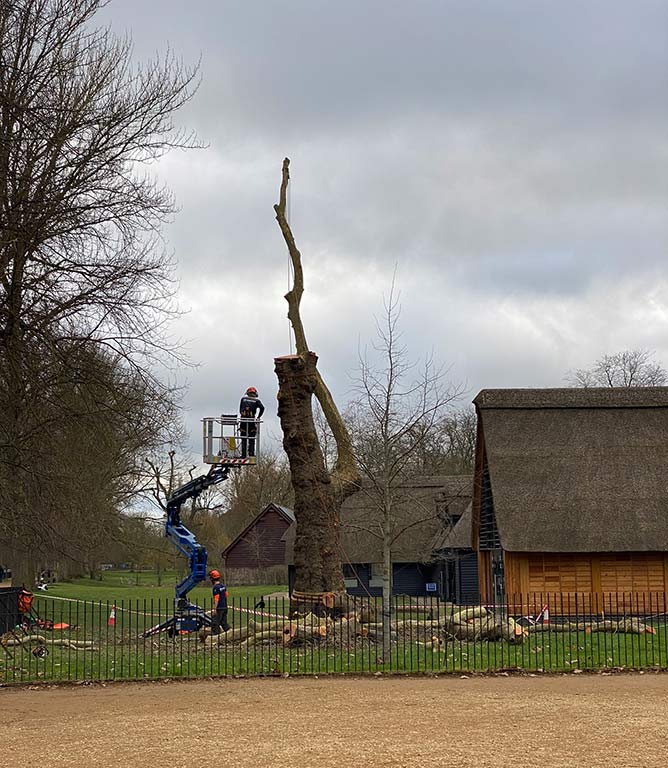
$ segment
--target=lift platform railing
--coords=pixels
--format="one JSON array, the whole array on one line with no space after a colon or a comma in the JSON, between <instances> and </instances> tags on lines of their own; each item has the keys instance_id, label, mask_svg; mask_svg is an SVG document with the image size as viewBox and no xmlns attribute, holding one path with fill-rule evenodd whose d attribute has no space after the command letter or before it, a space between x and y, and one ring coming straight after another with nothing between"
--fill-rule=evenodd
<instances>
[{"instance_id":1,"label":"lift platform railing","mask_svg":"<svg viewBox=\"0 0 668 768\"><path fill-rule=\"evenodd\" d=\"M219 417L207 417L202 419L203 429L203 463L211 465L219 465L240 466L256 463L260 453L261 420L252 418L242 418L234 414L223 414Z\"/></svg>"}]
</instances>

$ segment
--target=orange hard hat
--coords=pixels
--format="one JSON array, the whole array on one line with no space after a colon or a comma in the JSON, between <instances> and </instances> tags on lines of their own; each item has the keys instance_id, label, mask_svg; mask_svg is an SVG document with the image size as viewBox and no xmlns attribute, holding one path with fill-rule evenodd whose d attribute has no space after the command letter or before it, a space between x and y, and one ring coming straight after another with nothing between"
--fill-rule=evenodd
<instances>
[{"instance_id":1,"label":"orange hard hat","mask_svg":"<svg viewBox=\"0 0 668 768\"><path fill-rule=\"evenodd\" d=\"M209 576L210 579L220 579L220 573L218 570L214 569L210 571Z\"/></svg>"},{"instance_id":2,"label":"orange hard hat","mask_svg":"<svg viewBox=\"0 0 668 768\"><path fill-rule=\"evenodd\" d=\"M250 387L246 390L246 394L249 395L257 395L257 389L254 387Z\"/></svg>"}]
</instances>

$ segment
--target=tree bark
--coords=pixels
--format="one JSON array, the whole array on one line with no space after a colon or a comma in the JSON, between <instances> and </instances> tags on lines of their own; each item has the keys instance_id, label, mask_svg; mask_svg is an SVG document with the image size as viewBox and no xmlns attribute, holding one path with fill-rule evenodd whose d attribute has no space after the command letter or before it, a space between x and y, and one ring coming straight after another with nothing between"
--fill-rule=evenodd
<instances>
[{"instance_id":1,"label":"tree bark","mask_svg":"<svg viewBox=\"0 0 668 768\"><path fill-rule=\"evenodd\" d=\"M391 638L392 606L391 602L392 594L392 570L391 547L390 534L387 517L384 522L383 551L383 575L382 598L383 649L383 653L386 660L388 661L391 649Z\"/></svg>"},{"instance_id":2,"label":"tree bark","mask_svg":"<svg viewBox=\"0 0 668 768\"><path fill-rule=\"evenodd\" d=\"M350 495L357 487L360 479L349 432L340 414L333 398L320 373L316 370L314 391L336 442L337 450L337 459L332 475L332 480L340 494ZM294 332L297 353L303 357L310 352L300 312L300 304L304 289L304 281L301 254L296 245L295 239L286 215L286 204L289 179L289 159L285 158L283 162L279 202L274 207L276 218L287 246L294 274L293 286L285 296L288 306L288 317Z\"/></svg>"},{"instance_id":3,"label":"tree bark","mask_svg":"<svg viewBox=\"0 0 668 768\"><path fill-rule=\"evenodd\" d=\"M279 381L278 412L283 434L283 446L289 460L292 482L295 494L295 516L297 523L297 534L294 547L294 563L296 575L294 590L300 592L344 592L339 543L340 505L331 478L326 470L323 455L318 441L312 414L312 398L317 382L317 356L310 351L303 355L294 355L275 358L275 371Z\"/></svg>"},{"instance_id":4,"label":"tree bark","mask_svg":"<svg viewBox=\"0 0 668 768\"><path fill-rule=\"evenodd\" d=\"M285 296L288 306L288 316L295 335L297 354L274 359L279 383L279 416L284 436L283 444L289 460L295 499L295 515L297 522L294 555L296 577L294 591L314 593L332 592L335 596L326 607L334 614L337 609L333 602L345 594L340 543L340 508L343 501L358 488L359 476L349 433L332 396L317 368L317 356L310 351L300 313L300 302L305 287L300 253L286 215L287 192L289 181L289 158L283 160L279 202L274 207L276 218L287 246L294 274L293 286ZM317 397L337 445L337 458L333 472L328 473L313 421L312 408L312 394Z\"/></svg>"}]
</instances>

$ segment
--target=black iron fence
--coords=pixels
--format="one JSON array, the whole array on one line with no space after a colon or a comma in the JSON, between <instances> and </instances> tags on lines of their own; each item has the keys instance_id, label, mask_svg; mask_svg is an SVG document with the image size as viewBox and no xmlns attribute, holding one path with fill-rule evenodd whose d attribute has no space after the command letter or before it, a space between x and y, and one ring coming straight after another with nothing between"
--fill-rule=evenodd
<instances>
[{"instance_id":1,"label":"black iron fence","mask_svg":"<svg viewBox=\"0 0 668 768\"><path fill-rule=\"evenodd\" d=\"M379 598L345 598L332 608L319 603L292 605L289 599L230 600L227 615L228 631L212 635L209 603L194 606L187 621L173 622L173 601L157 600L81 601L38 594L30 606L4 594L0 604L0 683L18 683L44 680L83 681L177 677L256 675L303 675L337 673L465 673L509 670L544 671L668 668L668 613L665 593L645 593L593 595L588 593L512 595L493 605L455 606L427 598L393 597L389 614L384 614Z\"/></svg>"}]
</instances>

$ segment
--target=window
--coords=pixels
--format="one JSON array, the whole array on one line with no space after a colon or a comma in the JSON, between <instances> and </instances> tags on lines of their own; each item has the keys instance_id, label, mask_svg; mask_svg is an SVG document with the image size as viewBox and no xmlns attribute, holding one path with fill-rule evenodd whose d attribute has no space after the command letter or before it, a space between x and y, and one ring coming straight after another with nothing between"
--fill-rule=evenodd
<instances>
[{"instance_id":1,"label":"window","mask_svg":"<svg viewBox=\"0 0 668 768\"><path fill-rule=\"evenodd\" d=\"M383 587L383 568L382 563L371 563L369 569L370 576L369 581L369 587Z\"/></svg>"},{"instance_id":2,"label":"window","mask_svg":"<svg viewBox=\"0 0 668 768\"><path fill-rule=\"evenodd\" d=\"M347 564L343 564L343 568L344 584L346 589L353 589L359 586L357 575L357 570L353 565L345 563Z\"/></svg>"}]
</instances>

